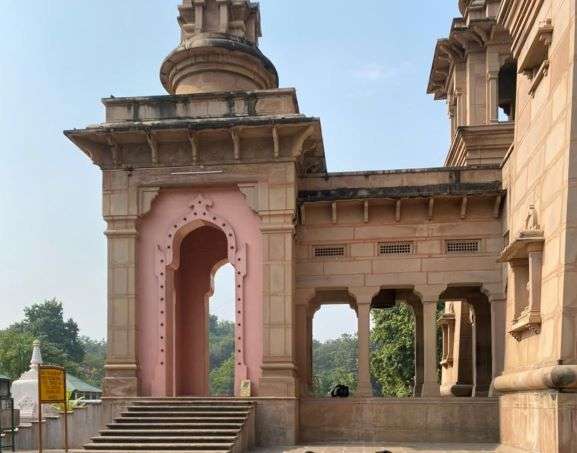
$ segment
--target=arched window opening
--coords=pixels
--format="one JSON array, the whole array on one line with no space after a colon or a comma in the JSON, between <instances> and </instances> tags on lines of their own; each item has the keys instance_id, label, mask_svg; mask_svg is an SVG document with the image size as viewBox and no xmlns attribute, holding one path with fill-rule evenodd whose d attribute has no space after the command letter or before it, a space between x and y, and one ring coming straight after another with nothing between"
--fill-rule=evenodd
<instances>
[{"instance_id":1,"label":"arched window opening","mask_svg":"<svg viewBox=\"0 0 577 453\"><path fill-rule=\"evenodd\" d=\"M217 270L213 279L213 293L209 301L209 384L211 396L234 396L235 376L235 295L234 291L235 279L235 270L233 266L227 263Z\"/></svg>"},{"instance_id":2,"label":"arched window opening","mask_svg":"<svg viewBox=\"0 0 577 453\"><path fill-rule=\"evenodd\" d=\"M499 85L498 89L499 97L498 102L499 110L498 117L499 121L514 121L515 117L516 96L517 80L517 66L515 62L509 61L502 66L499 72Z\"/></svg>"},{"instance_id":3,"label":"arched window opening","mask_svg":"<svg viewBox=\"0 0 577 453\"><path fill-rule=\"evenodd\" d=\"M356 391L358 378L358 367L357 363L358 351L358 344L356 332L357 328L357 318L355 312L347 305L323 305L313 318L312 369L313 373L313 392L315 396L324 397L330 396L331 390L338 385L345 385L349 387L351 394Z\"/></svg>"},{"instance_id":4,"label":"arched window opening","mask_svg":"<svg viewBox=\"0 0 577 453\"><path fill-rule=\"evenodd\" d=\"M439 318L439 324L442 329L442 356L440 362L442 366L441 394L445 396L468 397L485 397L489 395L492 378L493 360L492 353L491 308L488 298L479 288L471 287L449 287L441 297L446 301L445 307Z\"/></svg>"}]
</instances>

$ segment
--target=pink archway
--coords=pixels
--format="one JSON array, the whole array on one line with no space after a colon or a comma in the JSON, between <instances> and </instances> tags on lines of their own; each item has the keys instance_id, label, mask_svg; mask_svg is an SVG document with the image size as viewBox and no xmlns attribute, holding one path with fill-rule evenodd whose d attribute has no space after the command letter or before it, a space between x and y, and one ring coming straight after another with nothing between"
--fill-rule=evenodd
<instances>
[{"instance_id":1,"label":"pink archway","mask_svg":"<svg viewBox=\"0 0 577 453\"><path fill-rule=\"evenodd\" d=\"M258 300L262 290L262 277L256 270L260 268L261 241L257 217L244 202L243 194L229 189L214 189L203 194L196 194L183 204L182 192L167 193L161 198L159 212L153 211L155 225L144 228L140 253L152 257L148 266L155 278L155 283L141 298L145 302L140 316L144 317L143 328L139 333L139 346L145 387L142 393L159 396L207 396L209 392L208 318L209 310L208 302L213 292L213 279L216 272L223 264L230 263L235 269L235 391L238 395L241 380L250 379L257 392L262 352L256 345L261 344L262 320ZM139 273L139 288L145 288L151 280L145 278L146 268L140 268ZM247 277L250 259L253 260L251 277ZM252 303L247 311L247 293ZM157 227L163 223L163 230ZM219 209L214 209L215 201Z\"/></svg>"}]
</instances>

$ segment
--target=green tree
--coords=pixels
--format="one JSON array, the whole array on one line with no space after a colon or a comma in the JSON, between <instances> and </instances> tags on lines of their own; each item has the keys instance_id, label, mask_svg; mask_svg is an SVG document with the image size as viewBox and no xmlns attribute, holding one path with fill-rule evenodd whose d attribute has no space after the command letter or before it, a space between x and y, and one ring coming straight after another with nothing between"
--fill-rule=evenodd
<instances>
[{"instance_id":1,"label":"green tree","mask_svg":"<svg viewBox=\"0 0 577 453\"><path fill-rule=\"evenodd\" d=\"M101 387L104 374L104 370L106 359L106 342L103 340L94 340L85 336L80 337L80 341L85 352L84 358L80 366L80 378L92 385L97 387Z\"/></svg>"},{"instance_id":2,"label":"green tree","mask_svg":"<svg viewBox=\"0 0 577 453\"><path fill-rule=\"evenodd\" d=\"M340 384L349 386L353 393L357 386L358 352L358 344L357 337L352 335L344 335L339 338L325 342L313 341L314 393L319 396L326 396L335 386Z\"/></svg>"},{"instance_id":3,"label":"green tree","mask_svg":"<svg viewBox=\"0 0 577 453\"><path fill-rule=\"evenodd\" d=\"M229 396L234 395L234 377L235 359L233 353L228 359L221 363L218 367L211 370L210 375L210 393L214 396Z\"/></svg>"},{"instance_id":4,"label":"green tree","mask_svg":"<svg viewBox=\"0 0 577 453\"><path fill-rule=\"evenodd\" d=\"M230 396L234 395L234 374L235 368L234 351L235 343L234 336L235 326L233 322L223 320L219 320L217 316L209 315L209 339L210 371L209 378L211 394L215 396Z\"/></svg>"},{"instance_id":5,"label":"green tree","mask_svg":"<svg viewBox=\"0 0 577 453\"><path fill-rule=\"evenodd\" d=\"M393 308L372 311L374 326L371 333L372 344L371 367L372 376L382 395L388 397L406 397L411 395L414 378L414 342L415 322L412 310L405 303Z\"/></svg>"},{"instance_id":6,"label":"green tree","mask_svg":"<svg viewBox=\"0 0 577 453\"><path fill-rule=\"evenodd\" d=\"M41 342L43 359L45 363L63 366L72 374L81 375L81 364L84 358L84 349L80 339L78 325L71 319L65 320L62 304L53 299L27 307L24 311L25 317L23 321L15 323L3 331L0 340L0 350L9 351L12 347L17 350L6 355L6 361L2 361L2 367L8 370L19 370L19 374L27 369L29 364L33 340L38 338ZM18 339L21 343L16 349L12 343L12 339ZM24 352L27 352L26 365L22 364ZM24 342L29 342L28 346L24 348Z\"/></svg>"},{"instance_id":7,"label":"green tree","mask_svg":"<svg viewBox=\"0 0 577 453\"><path fill-rule=\"evenodd\" d=\"M215 369L221 366L224 362L230 358L231 354L234 354L234 323L229 321L219 320L217 316L210 314L209 319L210 369Z\"/></svg>"},{"instance_id":8,"label":"green tree","mask_svg":"<svg viewBox=\"0 0 577 453\"><path fill-rule=\"evenodd\" d=\"M42 341L43 345L43 351L51 347L55 347L65 355L67 360L80 363L84 356L84 350L79 335L79 329L77 323L71 319L65 320L62 303L54 299L38 303L24 309L25 318L22 322L14 324L12 328L30 333L36 338Z\"/></svg>"},{"instance_id":9,"label":"green tree","mask_svg":"<svg viewBox=\"0 0 577 453\"><path fill-rule=\"evenodd\" d=\"M13 329L0 330L0 371L12 379L17 379L21 374L29 369L32 351L32 345L34 338L30 333L18 331Z\"/></svg>"}]
</instances>

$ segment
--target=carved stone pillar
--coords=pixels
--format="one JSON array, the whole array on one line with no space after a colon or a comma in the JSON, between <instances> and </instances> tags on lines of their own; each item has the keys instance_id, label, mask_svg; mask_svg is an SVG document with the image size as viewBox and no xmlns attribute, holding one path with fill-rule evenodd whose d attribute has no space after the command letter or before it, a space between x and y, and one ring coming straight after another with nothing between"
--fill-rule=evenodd
<instances>
[{"instance_id":1,"label":"carved stone pillar","mask_svg":"<svg viewBox=\"0 0 577 453\"><path fill-rule=\"evenodd\" d=\"M363 303L358 301L357 304L358 326L358 386L356 396L363 397L372 397L372 389L370 375L370 315L371 303Z\"/></svg>"},{"instance_id":2,"label":"carved stone pillar","mask_svg":"<svg viewBox=\"0 0 577 453\"><path fill-rule=\"evenodd\" d=\"M320 307L315 305L309 308L307 315L307 354L307 367L308 373L307 377L308 391L312 393L315 385L314 378L314 374L313 339L313 325L314 317L316 313Z\"/></svg>"},{"instance_id":3,"label":"carved stone pillar","mask_svg":"<svg viewBox=\"0 0 577 453\"><path fill-rule=\"evenodd\" d=\"M301 395L309 394L311 390L312 366L312 325L310 301L314 296L314 292L307 292L297 295L295 318L296 327L295 332L295 346L296 344L295 359L299 380L299 390Z\"/></svg>"},{"instance_id":4,"label":"carved stone pillar","mask_svg":"<svg viewBox=\"0 0 577 453\"><path fill-rule=\"evenodd\" d=\"M123 219L116 216L113 221L109 221L106 233L108 240L108 347L107 360L105 368L106 372L103 388L104 396L111 397L138 397L136 338L136 291L135 287L136 265L136 244L137 238L136 219L127 217Z\"/></svg>"},{"instance_id":5,"label":"carved stone pillar","mask_svg":"<svg viewBox=\"0 0 577 453\"><path fill-rule=\"evenodd\" d=\"M107 309L108 318L107 325L108 336L107 343L107 357L103 387L104 397L138 397L138 359L137 354L136 293L137 227L138 212L147 210L155 195L153 190L139 197L138 190L131 185L131 180L127 172L119 171L112 171L103 173L103 216L107 223L108 274Z\"/></svg>"},{"instance_id":6,"label":"carved stone pillar","mask_svg":"<svg viewBox=\"0 0 577 453\"><path fill-rule=\"evenodd\" d=\"M504 369L504 359L506 328L506 296L491 298L491 326L492 348L492 381L491 385L490 396L494 396L494 385L495 379L501 375Z\"/></svg>"},{"instance_id":7,"label":"carved stone pillar","mask_svg":"<svg viewBox=\"0 0 577 453\"><path fill-rule=\"evenodd\" d=\"M487 73L487 124L495 123L499 122L498 112L499 106L499 96L498 83L499 75L498 71L491 71Z\"/></svg>"},{"instance_id":8,"label":"carved stone pillar","mask_svg":"<svg viewBox=\"0 0 577 453\"><path fill-rule=\"evenodd\" d=\"M273 213L261 213L264 256L263 263L263 355L262 376L260 384L259 396L293 397L297 395L297 384L295 360L294 331L294 307L293 302L295 294L294 271L294 226L292 222L292 216Z\"/></svg>"},{"instance_id":9,"label":"carved stone pillar","mask_svg":"<svg viewBox=\"0 0 577 453\"><path fill-rule=\"evenodd\" d=\"M415 297L411 297L406 301L413 311L415 327L414 340L414 368L415 370L413 386L413 396L420 398L423 384L423 350L424 352L423 343L423 312L422 305L419 299Z\"/></svg>"},{"instance_id":10,"label":"carved stone pillar","mask_svg":"<svg viewBox=\"0 0 577 453\"><path fill-rule=\"evenodd\" d=\"M433 301L423 301L423 328L424 350L424 381L422 391L422 397L433 397L440 396L440 386L438 381L437 362L437 300Z\"/></svg>"}]
</instances>

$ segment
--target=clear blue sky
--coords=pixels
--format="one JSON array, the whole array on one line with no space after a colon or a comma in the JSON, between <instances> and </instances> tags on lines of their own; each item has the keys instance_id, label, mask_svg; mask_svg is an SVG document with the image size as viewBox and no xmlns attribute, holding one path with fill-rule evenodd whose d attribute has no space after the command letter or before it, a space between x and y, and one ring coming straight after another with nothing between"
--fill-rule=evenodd
<instances>
[{"instance_id":1,"label":"clear blue sky","mask_svg":"<svg viewBox=\"0 0 577 453\"><path fill-rule=\"evenodd\" d=\"M0 55L2 59L0 75L0 329L20 318L25 305L55 297L64 303L66 314L77 320L84 335L105 337L106 288L104 224L100 216L100 171L62 135L62 130L94 124L103 120L102 97L164 94L158 75L160 62L178 43L177 0L0 0ZM457 0L412 1L364 0L261 0L263 27L262 51L277 65L282 87L297 87L301 110L311 116L321 116L329 170L336 171L441 166L448 144L448 124L445 104L435 102L425 93L435 40L447 34L452 16L457 15ZM315 334L322 339L355 330L353 316L339 328L340 313L333 311L319 314ZM217 288L216 313L228 298L226 289Z\"/></svg>"}]
</instances>

